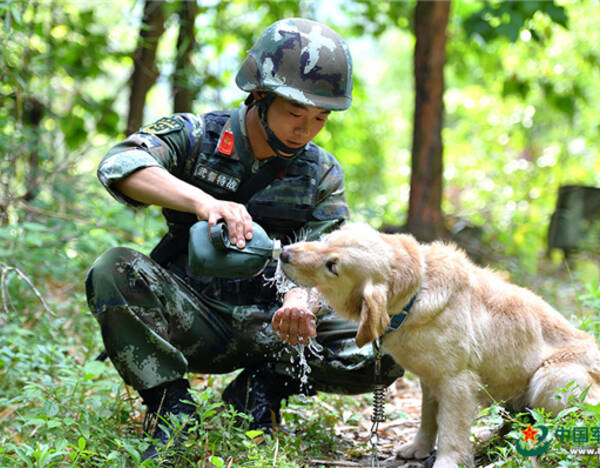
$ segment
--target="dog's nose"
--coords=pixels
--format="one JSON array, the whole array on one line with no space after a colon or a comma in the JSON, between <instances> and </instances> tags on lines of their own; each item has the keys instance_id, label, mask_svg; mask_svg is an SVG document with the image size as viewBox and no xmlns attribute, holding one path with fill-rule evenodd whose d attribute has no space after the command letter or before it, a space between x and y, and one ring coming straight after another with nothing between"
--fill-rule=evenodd
<instances>
[{"instance_id":1,"label":"dog's nose","mask_svg":"<svg viewBox=\"0 0 600 468\"><path fill-rule=\"evenodd\" d=\"M287 247L286 245L282 250L280 256L281 261L284 263L289 263L289 262L291 258L291 252L290 254L291 248Z\"/></svg>"}]
</instances>

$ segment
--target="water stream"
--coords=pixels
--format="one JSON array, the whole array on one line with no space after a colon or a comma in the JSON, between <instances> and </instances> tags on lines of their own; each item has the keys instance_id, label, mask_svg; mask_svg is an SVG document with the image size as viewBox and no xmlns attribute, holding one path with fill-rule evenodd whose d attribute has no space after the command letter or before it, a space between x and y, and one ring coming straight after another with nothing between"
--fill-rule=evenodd
<instances>
[{"instance_id":1,"label":"water stream","mask_svg":"<svg viewBox=\"0 0 600 468\"><path fill-rule=\"evenodd\" d=\"M307 359L306 349L308 349L309 356L323 361L323 347L316 341L315 337L311 337L308 344L297 344L291 347L296 350L298 354L298 365L299 373L298 377L303 386L308 385L308 376L312 371ZM273 277L264 277L265 284L276 288L278 293L282 295L291 289L298 287L288 279L282 270L280 261L279 260ZM322 306L323 300L319 293L313 289L305 289L308 295L308 310L317 310ZM290 361L292 365L296 364L294 356L292 354Z\"/></svg>"}]
</instances>

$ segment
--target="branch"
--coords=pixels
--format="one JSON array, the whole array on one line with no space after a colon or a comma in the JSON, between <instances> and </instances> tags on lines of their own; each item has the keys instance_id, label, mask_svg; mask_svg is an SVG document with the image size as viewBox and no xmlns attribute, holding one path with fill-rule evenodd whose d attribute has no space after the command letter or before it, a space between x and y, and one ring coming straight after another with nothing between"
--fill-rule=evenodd
<instances>
[{"instance_id":1,"label":"branch","mask_svg":"<svg viewBox=\"0 0 600 468\"><path fill-rule=\"evenodd\" d=\"M3 308L7 316L10 314L8 304L12 303L11 298L6 285L6 278L9 272L13 271L23 280L27 283L34 293L40 300L45 310L53 316L57 316L50 308L42 295L25 273L16 267L10 266L0 261L1 274L0 272L0 288ZM0 325L3 325L7 322L0 316Z\"/></svg>"}]
</instances>

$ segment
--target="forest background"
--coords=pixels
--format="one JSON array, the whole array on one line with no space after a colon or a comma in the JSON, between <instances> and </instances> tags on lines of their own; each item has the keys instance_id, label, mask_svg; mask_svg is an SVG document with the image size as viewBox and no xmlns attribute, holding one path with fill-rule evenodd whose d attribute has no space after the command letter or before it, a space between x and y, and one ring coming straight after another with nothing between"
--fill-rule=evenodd
<instances>
[{"instance_id":1,"label":"forest background","mask_svg":"<svg viewBox=\"0 0 600 468\"><path fill-rule=\"evenodd\" d=\"M316 141L336 156L344 168L353 219L389 230L408 230L426 239L428 233L457 241L477 260L507 271L516 281L537 291L577 324L598 336L600 306L599 231L592 227L567 263L560 251L547 252L547 233L561 185L600 187L600 86L600 5L598 1L436 2L343 0L331 1L135 1L3 0L0 4L0 326L0 457L3 466L129 465L138 459L144 444L130 417L143 414L139 404L109 364L93 361L102 346L96 323L87 309L83 287L84 275L96 256L111 246L126 245L148 253L165 230L159 209L130 210L110 198L95 177L96 166L109 147L139 126L176 111L202 112L233 107L246 97L232 82L245 53L267 25L282 17L305 16L329 24L348 40L354 58L355 84L353 105L348 112L334 113ZM354 448L333 448L340 441L323 429L357 422L347 412L362 400L337 399L334 413L317 404L291 406L288 418L314 418L306 439L284 440L278 452L229 424L230 442L222 441L229 411L219 405L217 394L227 377L201 377L202 400L209 424L205 447L195 460L210 459L213 464L235 462L234 466L273 466L304 466L309 458L351 458ZM424 76L414 71L429 58L414 54L416 43L438 45L433 54L442 52L443 75ZM419 120L418 110L424 103L418 89L429 82L442 92L432 122ZM488 451L489 458L511 463L515 444ZM305 442L316 448L298 461L290 454ZM581 418L597 418L593 410L581 408L570 424L581 424ZM419 140L425 133L438 143L423 153ZM426 210L410 208L417 192L427 200ZM566 448L555 451L556 460L572 460ZM439 21L447 8L443 28L426 27L429 21ZM140 73L146 77L143 87L137 81Z\"/></svg>"}]
</instances>

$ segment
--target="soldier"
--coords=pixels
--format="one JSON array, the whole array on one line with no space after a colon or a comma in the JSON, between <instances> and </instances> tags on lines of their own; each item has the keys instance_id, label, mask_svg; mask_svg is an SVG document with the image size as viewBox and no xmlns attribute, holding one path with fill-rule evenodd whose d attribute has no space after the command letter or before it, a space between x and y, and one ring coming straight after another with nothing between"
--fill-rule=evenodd
<instances>
[{"instance_id":1,"label":"soldier","mask_svg":"<svg viewBox=\"0 0 600 468\"><path fill-rule=\"evenodd\" d=\"M119 247L108 250L95 261L86 278L87 301L100 326L107 354L126 383L136 388L147 408L147 420L194 414L185 373L226 373L243 369L223 392L223 400L253 417L251 427L270 432L274 421L278 424L281 400L298 393L313 394L318 391L354 394L373 391L375 355L369 346L359 350L354 343L355 326L332 315L325 307L314 316L308 309L307 293L292 286L282 297L261 278L234 280L202 277L189 270L187 259L189 228L199 219L214 225L219 219L226 221L231 242L242 248L252 236L252 220L262 226L271 237L285 242L304 236L312 240L340 226L349 217L342 169L334 157L310 141L321 131L331 111L347 109L351 104L352 66L349 48L336 32L321 24L303 19L284 19L269 26L250 51L236 77L237 86L250 94L240 108L198 115L176 114L145 126L109 151L98 168L99 180L116 199L133 207L151 204L161 206L169 231L148 256L134 250ZM319 353L305 352L312 370L305 385L299 380L298 350L294 345L313 336L323 348ZM155 427L145 458L157 456L157 446L168 443L169 432L164 425ZM383 382L389 385L404 372L387 354L382 361Z\"/></svg>"}]
</instances>

